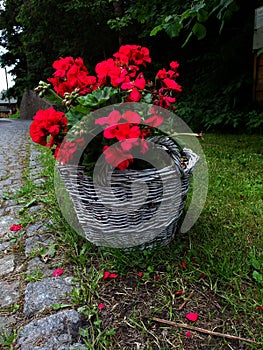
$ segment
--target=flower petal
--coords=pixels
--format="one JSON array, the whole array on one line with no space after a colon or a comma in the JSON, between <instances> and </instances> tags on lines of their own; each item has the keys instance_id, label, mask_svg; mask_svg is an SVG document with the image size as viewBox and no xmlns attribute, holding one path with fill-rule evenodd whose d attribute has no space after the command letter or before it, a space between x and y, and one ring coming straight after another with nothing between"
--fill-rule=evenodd
<instances>
[{"instance_id":1,"label":"flower petal","mask_svg":"<svg viewBox=\"0 0 263 350\"><path fill-rule=\"evenodd\" d=\"M14 232L21 230L22 229L22 225L21 224L15 225L17 224L12 224L14 225L11 225L9 229L12 231L16 231Z\"/></svg>"},{"instance_id":2,"label":"flower petal","mask_svg":"<svg viewBox=\"0 0 263 350\"><path fill-rule=\"evenodd\" d=\"M196 313L188 313L188 315L187 313L185 317L190 321L193 322L197 321L199 315Z\"/></svg>"},{"instance_id":3,"label":"flower petal","mask_svg":"<svg viewBox=\"0 0 263 350\"><path fill-rule=\"evenodd\" d=\"M63 274L64 272L65 271L61 268L57 268L59 269L55 269L53 272L53 276L56 277L57 277Z\"/></svg>"}]
</instances>

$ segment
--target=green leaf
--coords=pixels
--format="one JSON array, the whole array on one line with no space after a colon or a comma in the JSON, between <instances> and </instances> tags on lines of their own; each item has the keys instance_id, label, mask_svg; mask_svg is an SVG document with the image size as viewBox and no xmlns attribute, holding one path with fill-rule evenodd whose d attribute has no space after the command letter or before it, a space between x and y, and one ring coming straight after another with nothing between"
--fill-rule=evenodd
<instances>
[{"instance_id":1,"label":"green leaf","mask_svg":"<svg viewBox=\"0 0 263 350\"><path fill-rule=\"evenodd\" d=\"M150 36L154 36L160 31L164 29L163 26L163 24L161 24L153 28L151 32L150 31Z\"/></svg>"},{"instance_id":2,"label":"green leaf","mask_svg":"<svg viewBox=\"0 0 263 350\"><path fill-rule=\"evenodd\" d=\"M208 20L209 16L208 12L205 10L204 9L200 9L197 14L197 20L200 22L204 22Z\"/></svg>"},{"instance_id":3,"label":"green leaf","mask_svg":"<svg viewBox=\"0 0 263 350\"><path fill-rule=\"evenodd\" d=\"M192 31L197 38L199 40L203 39L206 35L206 28L203 24L199 23L195 23L195 25L193 27Z\"/></svg>"},{"instance_id":4,"label":"green leaf","mask_svg":"<svg viewBox=\"0 0 263 350\"><path fill-rule=\"evenodd\" d=\"M261 274L257 271L253 271L253 277L256 281L262 285L263 285L263 278L262 274Z\"/></svg>"},{"instance_id":5,"label":"green leaf","mask_svg":"<svg viewBox=\"0 0 263 350\"><path fill-rule=\"evenodd\" d=\"M72 306L69 304L63 304L55 303L50 306L55 310L58 310L64 308Z\"/></svg>"},{"instance_id":6,"label":"green leaf","mask_svg":"<svg viewBox=\"0 0 263 350\"><path fill-rule=\"evenodd\" d=\"M146 94L143 98L143 102L148 103L148 104L152 103L152 95L153 94L150 93Z\"/></svg>"},{"instance_id":7,"label":"green leaf","mask_svg":"<svg viewBox=\"0 0 263 350\"><path fill-rule=\"evenodd\" d=\"M166 32L169 36L171 38L177 37L178 36L180 32L183 27L183 25L179 18L180 17L176 17L174 21L172 23L168 23L164 25L164 28Z\"/></svg>"},{"instance_id":8,"label":"green leaf","mask_svg":"<svg viewBox=\"0 0 263 350\"><path fill-rule=\"evenodd\" d=\"M181 21L183 21L188 18L190 17L191 18L195 15L195 11L192 10L194 9L190 9L186 10L186 11L182 13L181 17Z\"/></svg>"},{"instance_id":9,"label":"green leaf","mask_svg":"<svg viewBox=\"0 0 263 350\"><path fill-rule=\"evenodd\" d=\"M251 260L251 265L252 265L254 269L259 270L262 268L261 263L256 259L252 257Z\"/></svg>"},{"instance_id":10,"label":"green leaf","mask_svg":"<svg viewBox=\"0 0 263 350\"><path fill-rule=\"evenodd\" d=\"M86 107L89 107L93 109L100 107L104 105L115 95L119 93L118 89L111 87L103 87L103 88L96 90L95 90L91 93L84 96L78 97L78 102L82 105Z\"/></svg>"}]
</instances>

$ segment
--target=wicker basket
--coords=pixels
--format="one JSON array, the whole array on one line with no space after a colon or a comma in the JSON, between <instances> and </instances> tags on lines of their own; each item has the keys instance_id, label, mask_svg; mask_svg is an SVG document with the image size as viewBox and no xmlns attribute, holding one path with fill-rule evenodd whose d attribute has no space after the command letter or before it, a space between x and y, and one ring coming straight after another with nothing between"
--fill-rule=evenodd
<instances>
[{"instance_id":1,"label":"wicker basket","mask_svg":"<svg viewBox=\"0 0 263 350\"><path fill-rule=\"evenodd\" d=\"M190 183L191 175L195 165L198 161L199 157L190 150L184 149L181 155L174 141L168 138L158 136L148 139L166 152L173 161L172 164L160 169L153 168L141 170L117 170L110 174L110 179L100 179L99 193L91 177L84 174L83 166L67 165L57 165L58 170L72 201L77 217L86 239L98 246L106 246L122 248L136 247L142 249L147 249L159 245L167 245L173 238L178 228L178 224L182 215ZM182 165L182 157L184 157L184 169Z\"/></svg>"}]
</instances>

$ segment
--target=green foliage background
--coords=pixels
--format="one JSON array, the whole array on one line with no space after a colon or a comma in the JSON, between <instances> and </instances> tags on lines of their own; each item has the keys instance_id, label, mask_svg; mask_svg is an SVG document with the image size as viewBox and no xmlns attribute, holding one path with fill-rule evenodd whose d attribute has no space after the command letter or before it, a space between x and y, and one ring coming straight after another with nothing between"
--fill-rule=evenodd
<instances>
[{"instance_id":1,"label":"green foliage background","mask_svg":"<svg viewBox=\"0 0 263 350\"><path fill-rule=\"evenodd\" d=\"M187 121L195 131L205 130L251 131L262 131L262 108L254 104L252 99L253 83L253 54L252 50L254 17L255 8L263 5L263 0L246 1L242 0L171 0L167 1L155 0L99 0L95 1L79 0L74 1L64 0L4 0L0 12L1 45L8 51L1 56L1 67L15 65L13 70L15 85L9 90L9 94L21 98L25 89L33 89L41 81L52 75L52 62L62 56L83 57L85 62L91 73L96 63L100 60L110 57L118 48L120 44L134 43L149 47L154 63L148 68L154 71L165 66L175 59L181 63L179 82L183 85L184 91L178 100L177 114Z\"/></svg>"}]
</instances>

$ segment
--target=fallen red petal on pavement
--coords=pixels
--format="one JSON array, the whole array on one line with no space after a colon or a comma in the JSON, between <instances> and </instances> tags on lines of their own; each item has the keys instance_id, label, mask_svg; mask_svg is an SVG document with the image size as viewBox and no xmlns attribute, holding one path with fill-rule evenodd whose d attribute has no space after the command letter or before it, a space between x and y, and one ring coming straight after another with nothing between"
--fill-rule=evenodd
<instances>
[{"instance_id":1,"label":"fallen red petal on pavement","mask_svg":"<svg viewBox=\"0 0 263 350\"><path fill-rule=\"evenodd\" d=\"M10 230L13 231L18 231L22 229L22 225L20 224L14 224L10 226Z\"/></svg>"},{"instance_id":2,"label":"fallen red petal on pavement","mask_svg":"<svg viewBox=\"0 0 263 350\"><path fill-rule=\"evenodd\" d=\"M57 277L63 274L64 272L65 271L61 268L57 268L59 269L55 269L53 272L53 276L56 277Z\"/></svg>"}]
</instances>

